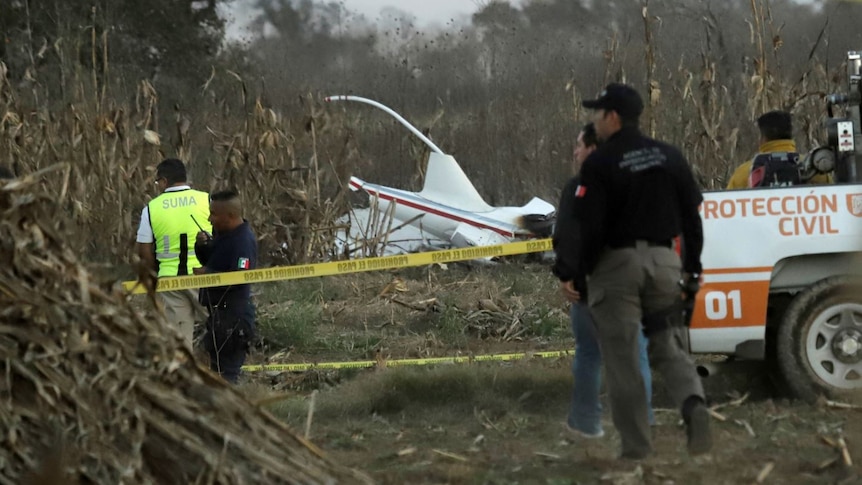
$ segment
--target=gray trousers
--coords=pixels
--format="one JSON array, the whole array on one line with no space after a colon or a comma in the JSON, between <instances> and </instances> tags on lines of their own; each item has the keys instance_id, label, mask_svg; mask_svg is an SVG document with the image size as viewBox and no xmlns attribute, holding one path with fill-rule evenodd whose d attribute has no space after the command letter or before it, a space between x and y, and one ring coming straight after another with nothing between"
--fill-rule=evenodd
<instances>
[{"instance_id":1,"label":"gray trousers","mask_svg":"<svg viewBox=\"0 0 862 485\"><path fill-rule=\"evenodd\" d=\"M156 293L160 298L163 305L166 319L170 324L174 325L183 337L185 342L190 348L194 348L193 341L193 334L195 323L206 321L206 314L203 307L198 301L197 290L190 289Z\"/></svg>"},{"instance_id":2,"label":"gray trousers","mask_svg":"<svg viewBox=\"0 0 862 485\"><path fill-rule=\"evenodd\" d=\"M642 456L652 451L647 412L648 407L642 375L639 368L638 335L643 317L666 309L679 301L681 293L678 283L681 276L681 263L677 254L669 248L650 246L639 240L634 248L605 249L588 281L588 297L604 362L613 422L621 436L623 456ZM651 366L660 373L674 403L679 407L690 396L704 397L702 383L684 345L686 328L679 326L672 326L649 334L649 355Z\"/></svg>"}]
</instances>

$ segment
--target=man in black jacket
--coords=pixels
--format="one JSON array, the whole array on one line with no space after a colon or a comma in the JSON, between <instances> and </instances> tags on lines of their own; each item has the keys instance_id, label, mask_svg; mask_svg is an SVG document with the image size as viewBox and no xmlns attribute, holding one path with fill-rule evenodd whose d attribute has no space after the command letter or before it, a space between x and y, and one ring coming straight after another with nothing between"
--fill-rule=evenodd
<instances>
[{"instance_id":1,"label":"man in black jacket","mask_svg":"<svg viewBox=\"0 0 862 485\"><path fill-rule=\"evenodd\" d=\"M202 344L210 355L210 368L229 382L236 383L252 339L255 333L255 310L251 300L250 285L245 284L222 287L204 288L200 290L199 301L210 311ZM194 270L195 274L215 273L255 269L257 262L257 241L247 222L242 217L242 207L238 194L232 191L215 192L211 197L209 221L213 224L214 239L204 232L198 233L195 246L197 257L204 267Z\"/></svg>"},{"instance_id":2,"label":"man in black jacket","mask_svg":"<svg viewBox=\"0 0 862 485\"><path fill-rule=\"evenodd\" d=\"M601 425L602 407L599 396L601 384L601 370L602 360L594 323L586 302L587 294L586 276L581 269L580 255L572 252L578 245L579 232L573 211L575 191L580 182L580 176L576 174L566 185L562 191L553 238L557 258L553 267L553 273L559 278L562 295L571 303L570 314L571 327L575 341L575 354L572 364L574 382L567 420L568 429L578 436L588 438L599 438L605 435ZM593 124L588 122L578 135L574 152L575 172L579 171L583 162L597 147L598 142ZM649 402L652 394L652 383L647 351L647 340L641 332L638 337L640 371L643 377L648 403L648 421L651 426L655 423L652 407Z\"/></svg>"},{"instance_id":3,"label":"man in black jacket","mask_svg":"<svg viewBox=\"0 0 862 485\"><path fill-rule=\"evenodd\" d=\"M583 162L580 185L575 189L574 210L581 232L579 253L588 282L588 302L595 321L605 368L614 424L621 436L623 458L642 459L652 452L644 384L638 366L637 335L644 329L648 335L651 364L661 373L672 398L680 407L687 428L689 453L694 455L708 452L713 446L702 384L693 363L680 343L684 341L683 294L693 299L701 269L700 257L703 243L702 225L698 210L702 197L686 159L675 147L642 135L637 127L644 104L635 89L621 84L609 84L597 99L582 102L584 107L593 110L592 118L601 145ZM673 249L673 238L682 234L684 262Z\"/></svg>"}]
</instances>

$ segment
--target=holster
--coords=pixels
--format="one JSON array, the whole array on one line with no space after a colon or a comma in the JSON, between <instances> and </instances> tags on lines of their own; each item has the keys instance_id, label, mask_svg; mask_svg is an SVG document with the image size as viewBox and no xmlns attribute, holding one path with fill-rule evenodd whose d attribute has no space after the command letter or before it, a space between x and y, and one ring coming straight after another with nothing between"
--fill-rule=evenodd
<instances>
[{"instance_id":1,"label":"holster","mask_svg":"<svg viewBox=\"0 0 862 485\"><path fill-rule=\"evenodd\" d=\"M211 335L209 338L204 337L204 346L214 345L219 351L230 352L242 349L247 350L250 346L255 336L255 327L253 317L249 318L247 309L212 307L210 311L210 316L207 322L207 327Z\"/></svg>"},{"instance_id":2,"label":"holster","mask_svg":"<svg viewBox=\"0 0 862 485\"><path fill-rule=\"evenodd\" d=\"M643 316L644 335L647 336L659 331L674 327L684 327L689 328L691 324L695 300L694 298L688 298L684 300L680 300L672 305L656 312L649 314Z\"/></svg>"}]
</instances>

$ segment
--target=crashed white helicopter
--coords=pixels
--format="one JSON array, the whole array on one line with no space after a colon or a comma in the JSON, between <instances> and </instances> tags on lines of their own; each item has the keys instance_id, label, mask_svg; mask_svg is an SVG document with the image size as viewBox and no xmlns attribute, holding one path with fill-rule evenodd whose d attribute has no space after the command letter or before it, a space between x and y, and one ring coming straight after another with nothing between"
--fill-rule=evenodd
<instances>
[{"instance_id":1,"label":"crashed white helicopter","mask_svg":"<svg viewBox=\"0 0 862 485\"><path fill-rule=\"evenodd\" d=\"M429 156L423 188L420 192L412 192L366 182L354 176L350 178L349 187L352 191L363 191L376 200L378 214L388 214L392 219L390 226L400 230L413 228L413 235L417 229L424 246L434 246L432 239L453 247L485 246L550 235L556 218L555 207L546 201L535 197L522 207L494 207L486 203L454 158L445 153L417 129L392 109L378 102L358 96L340 95L325 97L326 102L341 101L354 101L369 104L382 110L391 115L427 145L431 151ZM384 248L384 254L404 252L404 248L389 246ZM354 237L348 237L348 244L356 244ZM393 234L389 234L392 240L399 239ZM351 236L357 236L356 231L351 231Z\"/></svg>"}]
</instances>

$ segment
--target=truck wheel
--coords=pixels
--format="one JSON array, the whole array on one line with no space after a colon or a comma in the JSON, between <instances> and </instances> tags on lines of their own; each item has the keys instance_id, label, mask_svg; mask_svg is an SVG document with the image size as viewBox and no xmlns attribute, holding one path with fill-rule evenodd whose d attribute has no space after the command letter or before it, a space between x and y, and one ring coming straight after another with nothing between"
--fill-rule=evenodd
<instances>
[{"instance_id":1,"label":"truck wheel","mask_svg":"<svg viewBox=\"0 0 862 485\"><path fill-rule=\"evenodd\" d=\"M780 326L777 337L777 355L779 368L790 390L796 397L812 402L822 395L829 397L845 397L862 390L862 280L846 276L838 276L821 280L797 295L788 307Z\"/></svg>"}]
</instances>

